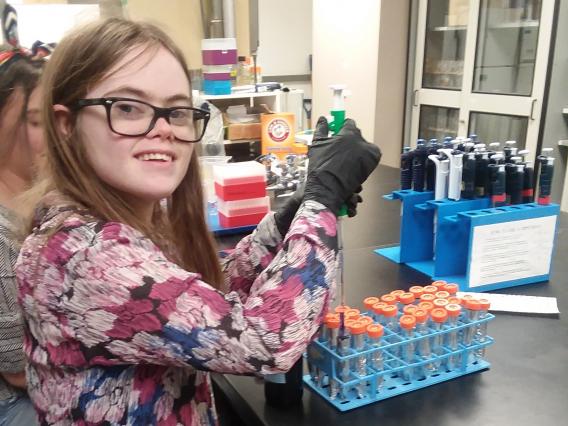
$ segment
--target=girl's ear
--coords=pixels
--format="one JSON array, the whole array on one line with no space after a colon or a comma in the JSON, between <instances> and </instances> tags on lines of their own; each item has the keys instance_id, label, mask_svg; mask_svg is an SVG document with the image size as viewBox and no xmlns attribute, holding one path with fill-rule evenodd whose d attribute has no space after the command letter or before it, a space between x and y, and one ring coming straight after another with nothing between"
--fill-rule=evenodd
<instances>
[{"instance_id":1,"label":"girl's ear","mask_svg":"<svg viewBox=\"0 0 568 426\"><path fill-rule=\"evenodd\" d=\"M60 104L54 104L53 108L57 130L64 137L69 137L72 132L71 112L68 107Z\"/></svg>"}]
</instances>

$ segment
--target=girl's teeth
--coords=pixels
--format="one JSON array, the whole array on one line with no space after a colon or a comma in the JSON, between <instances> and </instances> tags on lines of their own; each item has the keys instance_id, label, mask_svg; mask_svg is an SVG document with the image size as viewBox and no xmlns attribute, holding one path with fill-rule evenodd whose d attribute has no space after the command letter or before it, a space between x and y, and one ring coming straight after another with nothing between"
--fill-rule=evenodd
<instances>
[{"instance_id":1,"label":"girl's teeth","mask_svg":"<svg viewBox=\"0 0 568 426\"><path fill-rule=\"evenodd\" d=\"M145 161L157 160L169 162L172 161L172 157L166 154L158 153L150 153L148 154L144 154L138 157L140 160Z\"/></svg>"}]
</instances>

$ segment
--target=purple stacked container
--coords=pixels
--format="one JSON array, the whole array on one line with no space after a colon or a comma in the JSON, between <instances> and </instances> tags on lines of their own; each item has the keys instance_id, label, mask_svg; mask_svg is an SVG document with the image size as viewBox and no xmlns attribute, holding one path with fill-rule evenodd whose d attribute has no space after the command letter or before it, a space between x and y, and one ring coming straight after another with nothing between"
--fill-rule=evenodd
<instances>
[{"instance_id":1,"label":"purple stacked container","mask_svg":"<svg viewBox=\"0 0 568 426\"><path fill-rule=\"evenodd\" d=\"M202 39L203 83L203 87L205 94L214 95L225 95L231 93L231 72L232 68L237 62L236 38L212 38L212 39Z\"/></svg>"}]
</instances>

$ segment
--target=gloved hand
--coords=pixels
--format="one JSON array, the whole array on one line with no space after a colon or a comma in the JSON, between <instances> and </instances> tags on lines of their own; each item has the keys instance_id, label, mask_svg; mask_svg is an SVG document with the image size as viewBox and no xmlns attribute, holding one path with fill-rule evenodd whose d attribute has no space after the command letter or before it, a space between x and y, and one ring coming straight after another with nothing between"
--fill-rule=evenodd
<instances>
[{"instance_id":1,"label":"gloved hand","mask_svg":"<svg viewBox=\"0 0 568 426\"><path fill-rule=\"evenodd\" d=\"M309 164L304 196L304 200L314 200L328 207L334 214L338 215L342 206L360 189L362 185L378 164L381 157L381 150L375 145L367 142L362 136L354 121L350 119L346 120L340 132L334 137L328 138L328 124L325 118L319 117L314 136L314 141L308 153Z\"/></svg>"},{"instance_id":2,"label":"gloved hand","mask_svg":"<svg viewBox=\"0 0 568 426\"><path fill-rule=\"evenodd\" d=\"M286 201L280 208L275 211L275 219L276 225L281 235L285 236L304 198L304 185L301 185ZM351 195L345 203L347 207L348 217L354 217L357 213L357 204L362 202L363 200L359 193L363 189L360 186L357 191Z\"/></svg>"}]
</instances>

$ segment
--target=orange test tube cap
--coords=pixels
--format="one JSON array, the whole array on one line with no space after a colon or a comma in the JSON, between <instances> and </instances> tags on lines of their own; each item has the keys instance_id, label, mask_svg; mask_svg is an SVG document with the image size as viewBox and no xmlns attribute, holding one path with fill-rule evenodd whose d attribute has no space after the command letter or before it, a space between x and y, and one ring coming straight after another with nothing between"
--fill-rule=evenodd
<instances>
[{"instance_id":1,"label":"orange test tube cap","mask_svg":"<svg viewBox=\"0 0 568 426\"><path fill-rule=\"evenodd\" d=\"M383 326L379 324L371 324L367 326L367 333L370 337L374 338L378 338L383 336L384 332Z\"/></svg>"},{"instance_id":2,"label":"orange test tube cap","mask_svg":"<svg viewBox=\"0 0 568 426\"><path fill-rule=\"evenodd\" d=\"M344 313L345 313L346 310L350 309L350 307L346 305L339 305L334 309L335 313L339 314Z\"/></svg>"},{"instance_id":3,"label":"orange test tube cap","mask_svg":"<svg viewBox=\"0 0 568 426\"><path fill-rule=\"evenodd\" d=\"M439 292L438 288L432 285L428 285L423 288L423 293L426 294L435 294L438 290Z\"/></svg>"},{"instance_id":4,"label":"orange test tube cap","mask_svg":"<svg viewBox=\"0 0 568 426\"><path fill-rule=\"evenodd\" d=\"M373 312L377 314L378 315L382 315L383 313L383 308L386 306L388 306L388 304L384 302L379 302L375 304L372 307Z\"/></svg>"},{"instance_id":5,"label":"orange test tube cap","mask_svg":"<svg viewBox=\"0 0 568 426\"><path fill-rule=\"evenodd\" d=\"M400 327L407 330L410 330L414 328L416 324L416 318L412 315L402 315L399 320Z\"/></svg>"},{"instance_id":6,"label":"orange test tube cap","mask_svg":"<svg viewBox=\"0 0 568 426\"><path fill-rule=\"evenodd\" d=\"M430 312L434 307L433 303L429 301L422 301L417 305L419 309L424 310L427 312Z\"/></svg>"},{"instance_id":7,"label":"orange test tube cap","mask_svg":"<svg viewBox=\"0 0 568 426\"><path fill-rule=\"evenodd\" d=\"M416 299L420 298L424 291L423 290L423 286L413 286L409 288L409 292L414 294Z\"/></svg>"},{"instance_id":8,"label":"orange test tube cap","mask_svg":"<svg viewBox=\"0 0 568 426\"><path fill-rule=\"evenodd\" d=\"M449 304L445 306L446 311L448 312L448 316L453 317L458 317L460 314L461 310L461 306L458 304Z\"/></svg>"},{"instance_id":9,"label":"orange test tube cap","mask_svg":"<svg viewBox=\"0 0 568 426\"><path fill-rule=\"evenodd\" d=\"M448 314L445 308L441 308L437 307L430 312L430 315L433 321L438 323L442 323L446 321L448 316Z\"/></svg>"},{"instance_id":10,"label":"orange test tube cap","mask_svg":"<svg viewBox=\"0 0 568 426\"><path fill-rule=\"evenodd\" d=\"M367 326L373 323L373 318L372 318L368 316L361 316L358 320L358 321L364 323L366 327Z\"/></svg>"},{"instance_id":11,"label":"orange test tube cap","mask_svg":"<svg viewBox=\"0 0 568 426\"><path fill-rule=\"evenodd\" d=\"M433 302L436 298L436 296L432 293L424 293L420 298L421 301L426 301Z\"/></svg>"},{"instance_id":12,"label":"orange test tube cap","mask_svg":"<svg viewBox=\"0 0 568 426\"><path fill-rule=\"evenodd\" d=\"M443 280L439 280L432 282L432 284L431 285L436 287L438 290L442 290L447 284L447 282Z\"/></svg>"},{"instance_id":13,"label":"orange test tube cap","mask_svg":"<svg viewBox=\"0 0 568 426\"><path fill-rule=\"evenodd\" d=\"M397 301L397 297L391 294L387 294L380 297L381 301L386 303L390 305L395 305Z\"/></svg>"},{"instance_id":14,"label":"orange test tube cap","mask_svg":"<svg viewBox=\"0 0 568 426\"><path fill-rule=\"evenodd\" d=\"M366 331L367 325L369 325L361 321L353 321L355 322L351 323L349 327L351 334L356 335L364 334Z\"/></svg>"},{"instance_id":15,"label":"orange test tube cap","mask_svg":"<svg viewBox=\"0 0 568 426\"><path fill-rule=\"evenodd\" d=\"M416 323L422 323L426 322L428 316L428 312L425 310L419 308L415 310L413 314L416 320Z\"/></svg>"},{"instance_id":16,"label":"orange test tube cap","mask_svg":"<svg viewBox=\"0 0 568 426\"><path fill-rule=\"evenodd\" d=\"M459 287L458 284L453 283L449 283L444 286L443 290L448 292L451 294L449 295L454 295L459 291Z\"/></svg>"},{"instance_id":17,"label":"orange test tube cap","mask_svg":"<svg viewBox=\"0 0 568 426\"><path fill-rule=\"evenodd\" d=\"M395 305L388 305L383 308L383 315L386 317L394 317L397 315L398 311Z\"/></svg>"},{"instance_id":18,"label":"orange test tube cap","mask_svg":"<svg viewBox=\"0 0 568 426\"><path fill-rule=\"evenodd\" d=\"M360 317L360 313L359 309L352 308L347 310L346 310L344 314L345 314L345 318L352 319L357 319Z\"/></svg>"},{"instance_id":19,"label":"orange test tube cap","mask_svg":"<svg viewBox=\"0 0 568 426\"><path fill-rule=\"evenodd\" d=\"M403 307L403 313L409 315L413 314L416 309L418 309L418 306L416 305L410 304Z\"/></svg>"},{"instance_id":20,"label":"orange test tube cap","mask_svg":"<svg viewBox=\"0 0 568 426\"><path fill-rule=\"evenodd\" d=\"M450 293L446 291L442 290L435 293L435 296L438 298L442 299L446 299L450 297Z\"/></svg>"},{"instance_id":21,"label":"orange test tube cap","mask_svg":"<svg viewBox=\"0 0 568 426\"><path fill-rule=\"evenodd\" d=\"M490 301L486 299L480 299L479 302L481 305L481 309L484 310L489 310L490 306Z\"/></svg>"},{"instance_id":22,"label":"orange test tube cap","mask_svg":"<svg viewBox=\"0 0 568 426\"><path fill-rule=\"evenodd\" d=\"M407 305L413 303L415 299L415 295L413 293L409 292L404 292L398 296L398 300L403 304Z\"/></svg>"},{"instance_id":23,"label":"orange test tube cap","mask_svg":"<svg viewBox=\"0 0 568 426\"><path fill-rule=\"evenodd\" d=\"M381 300L377 297L371 296L372 297L368 297L363 300L363 303L367 311L371 310L373 305L379 302Z\"/></svg>"}]
</instances>

